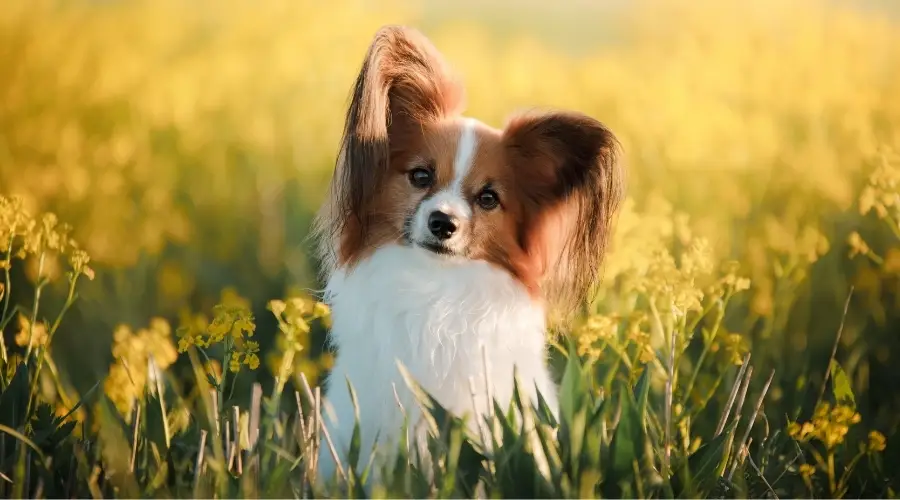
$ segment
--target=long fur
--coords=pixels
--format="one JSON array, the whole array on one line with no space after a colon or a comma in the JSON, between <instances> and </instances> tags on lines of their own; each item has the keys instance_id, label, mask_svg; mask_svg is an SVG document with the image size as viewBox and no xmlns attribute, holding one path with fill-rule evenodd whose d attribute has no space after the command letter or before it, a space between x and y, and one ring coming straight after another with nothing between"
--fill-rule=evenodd
<instances>
[{"instance_id":1,"label":"long fur","mask_svg":"<svg viewBox=\"0 0 900 500\"><path fill-rule=\"evenodd\" d=\"M562 224L566 230L557 237L559 249L547 264L548 271L542 284L543 297L562 318L569 317L587 297L601 275L601 267L616 213L624 193L624 177L619 161L621 147L612 132L597 120L578 112L526 112L512 119L504 130L504 140L512 163L520 162L528 166L518 168L525 176L521 187L531 211L536 214L557 213L560 217L543 221L538 214L525 223L533 233L525 236L526 240L541 236L534 233L548 225Z\"/></svg>"}]
</instances>

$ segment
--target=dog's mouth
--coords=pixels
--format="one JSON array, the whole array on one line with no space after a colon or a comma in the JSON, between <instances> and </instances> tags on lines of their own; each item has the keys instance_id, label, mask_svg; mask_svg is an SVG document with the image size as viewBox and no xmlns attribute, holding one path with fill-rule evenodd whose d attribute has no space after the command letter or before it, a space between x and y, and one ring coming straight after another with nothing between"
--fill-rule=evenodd
<instances>
[{"instance_id":1,"label":"dog's mouth","mask_svg":"<svg viewBox=\"0 0 900 500\"><path fill-rule=\"evenodd\" d=\"M458 254L453 250L441 244L432 242L415 242L416 245L435 254L447 256L454 256Z\"/></svg>"}]
</instances>

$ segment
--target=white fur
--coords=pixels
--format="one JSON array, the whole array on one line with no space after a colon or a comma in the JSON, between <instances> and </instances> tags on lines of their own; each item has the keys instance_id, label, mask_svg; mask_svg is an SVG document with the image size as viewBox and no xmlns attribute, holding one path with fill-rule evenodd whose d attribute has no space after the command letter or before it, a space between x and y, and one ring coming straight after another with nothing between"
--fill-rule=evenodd
<instances>
[{"instance_id":1,"label":"white fur","mask_svg":"<svg viewBox=\"0 0 900 500\"><path fill-rule=\"evenodd\" d=\"M466 118L464 121L454 160L454 180L451 188L458 194L462 196L462 183L473 163L475 153L477 146L477 136L475 132L477 121L471 118Z\"/></svg>"},{"instance_id":2,"label":"white fur","mask_svg":"<svg viewBox=\"0 0 900 500\"><path fill-rule=\"evenodd\" d=\"M363 458L368 457L377 432L388 453L396 449L403 418L393 393L395 387L413 429L421 412L396 367L399 360L419 383L444 406L456 414L485 415L488 400L485 375L489 378L494 395L505 409L512 396L514 364L523 390L535 399L535 384L552 409L556 411L556 390L545 364L545 311L508 272L486 262L443 257L415 247L388 244L350 270L337 269L328 280L325 299L331 304L333 323L329 341L338 349L336 364L330 376L326 399L338 421L325 420L343 463L352 435L354 412L345 379L351 380L358 398ZM329 477L335 471L329 450L324 448L320 457L320 477ZM480 346L486 347L490 373L485 374ZM477 393L473 401L469 379L473 377Z\"/></svg>"}]
</instances>

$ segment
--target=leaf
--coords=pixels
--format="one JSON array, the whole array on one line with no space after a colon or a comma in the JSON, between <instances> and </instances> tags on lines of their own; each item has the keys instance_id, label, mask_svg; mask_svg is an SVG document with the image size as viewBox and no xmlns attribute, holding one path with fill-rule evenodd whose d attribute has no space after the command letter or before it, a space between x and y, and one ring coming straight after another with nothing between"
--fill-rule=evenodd
<instances>
[{"instance_id":1,"label":"leaf","mask_svg":"<svg viewBox=\"0 0 900 500\"><path fill-rule=\"evenodd\" d=\"M434 398L424 390L412 376L403 364L397 361L398 368L406 384L415 397L423 412L422 416L430 432L434 435L439 435L442 427L444 427L451 417L449 412Z\"/></svg>"},{"instance_id":2,"label":"leaf","mask_svg":"<svg viewBox=\"0 0 900 500\"><path fill-rule=\"evenodd\" d=\"M731 436L736 428L738 422L733 422L726 431L704 444L687 459L686 468L684 463L675 467L676 474L671 485L677 497L684 498L695 498L705 496L717 483L720 477L719 470L726 458L728 445L731 441Z\"/></svg>"},{"instance_id":3,"label":"leaf","mask_svg":"<svg viewBox=\"0 0 900 500\"><path fill-rule=\"evenodd\" d=\"M563 377L559 389L559 394L560 416L564 421L573 422L576 412L583 406L586 388L585 375L580 363L577 353L574 346L570 344L569 355L567 360Z\"/></svg>"},{"instance_id":4,"label":"leaf","mask_svg":"<svg viewBox=\"0 0 900 500\"><path fill-rule=\"evenodd\" d=\"M535 383L535 389L537 396L538 407L537 415L541 423L547 424L553 427L557 427L558 423L551 408Z\"/></svg>"},{"instance_id":5,"label":"leaf","mask_svg":"<svg viewBox=\"0 0 900 500\"><path fill-rule=\"evenodd\" d=\"M25 414L30 396L29 377L29 372L28 367L23 361L17 365L15 373L9 384L0 395L0 424L5 425L13 429L18 428L24 423Z\"/></svg>"},{"instance_id":6,"label":"leaf","mask_svg":"<svg viewBox=\"0 0 900 500\"><path fill-rule=\"evenodd\" d=\"M369 452L369 460L366 466L359 475L359 477L363 484L367 483L371 471L375 464L376 455L379 444L379 440L381 436L381 432L380 430L376 432L375 437L373 441L372 446Z\"/></svg>"},{"instance_id":7,"label":"leaf","mask_svg":"<svg viewBox=\"0 0 900 500\"><path fill-rule=\"evenodd\" d=\"M404 419L399 436L393 468L390 468L390 463L385 464L383 477L388 478L391 484L388 493L393 493L396 495L407 492L407 485L410 480L409 473L409 447L408 434L409 430L408 417L404 414Z\"/></svg>"},{"instance_id":8,"label":"leaf","mask_svg":"<svg viewBox=\"0 0 900 500\"><path fill-rule=\"evenodd\" d=\"M422 419L427 425L430 436L440 440L444 450L449 449L451 442L453 429L460 426L465 427L460 419L447 410L432 396L418 384L402 363L398 362L398 368L408 387L412 392L422 410ZM458 464L458 471L456 475L457 487L465 491L468 495L472 495L478 479L483 469L482 465L483 455L476 451L469 438L462 440L460 446Z\"/></svg>"},{"instance_id":9,"label":"leaf","mask_svg":"<svg viewBox=\"0 0 900 500\"><path fill-rule=\"evenodd\" d=\"M356 471L360 455L361 441L359 420L360 420L357 396L352 384L348 378L346 381L354 412L354 423L348 455L348 464L351 469Z\"/></svg>"},{"instance_id":10,"label":"leaf","mask_svg":"<svg viewBox=\"0 0 900 500\"><path fill-rule=\"evenodd\" d=\"M21 442L26 445L33 450L38 455L42 462L46 463L46 459L40 448L32 441L27 437L14 429L10 428L7 426L0 424L0 433L4 433L8 434Z\"/></svg>"},{"instance_id":11,"label":"leaf","mask_svg":"<svg viewBox=\"0 0 900 500\"><path fill-rule=\"evenodd\" d=\"M622 390L620 394L621 415L610 445L610 458L611 462L607 470L609 475L606 479L618 482L634 475L634 463L639 460L643 452L644 425L630 391Z\"/></svg>"},{"instance_id":12,"label":"leaf","mask_svg":"<svg viewBox=\"0 0 900 500\"><path fill-rule=\"evenodd\" d=\"M265 485L267 498L284 497L284 487L290 476L293 464L292 462L285 460L279 460L273 468L267 471Z\"/></svg>"},{"instance_id":13,"label":"leaf","mask_svg":"<svg viewBox=\"0 0 900 500\"><path fill-rule=\"evenodd\" d=\"M646 431L647 416L650 385L650 365L644 365L642 373L635 388L635 399L638 406L637 411Z\"/></svg>"},{"instance_id":14,"label":"leaf","mask_svg":"<svg viewBox=\"0 0 900 500\"><path fill-rule=\"evenodd\" d=\"M443 477L441 482L439 496L442 498L449 498L454 497L458 467L463 438L463 429L461 424L458 420L453 422L449 431L449 441L446 455L446 459L444 464L445 468L442 473Z\"/></svg>"},{"instance_id":15,"label":"leaf","mask_svg":"<svg viewBox=\"0 0 900 500\"><path fill-rule=\"evenodd\" d=\"M552 481L558 497L566 498L571 496L567 488L568 482L564 484L563 479L562 461L558 442L552 434L551 428L547 426L538 424L535 429L539 436L540 443L547 461Z\"/></svg>"},{"instance_id":16,"label":"leaf","mask_svg":"<svg viewBox=\"0 0 900 500\"><path fill-rule=\"evenodd\" d=\"M603 438L604 412L606 405L606 399L597 401L586 423L580 459L580 466L582 477L586 471L586 469L592 473L596 472L597 477L595 482L599 481L600 462L603 445Z\"/></svg>"},{"instance_id":17,"label":"leaf","mask_svg":"<svg viewBox=\"0 0 900 500\"><path fill-rule=\"evenodd\" d=\"M836 403L848 406L855 411L856 407L855 397L852 390L849 378L838 362L833 359L830 364L830 370L832 382L832 388Z\"/></svg>"},{"instance_id":18,"label":"leaf","mask_svg":"<svg viewBox=\"0 0 900 500\"><path fill-rule=\"evenodd\" d=\"M559 496L554 493L553 487L539 470L533 455L528 451L526 442L519 429L513 427L511 419L501 417L499 405L495 403L495 411L502 428L502 445L495 453L496 476L499 495L504 498L553 498Z\"/></svg>"}]
</instances>

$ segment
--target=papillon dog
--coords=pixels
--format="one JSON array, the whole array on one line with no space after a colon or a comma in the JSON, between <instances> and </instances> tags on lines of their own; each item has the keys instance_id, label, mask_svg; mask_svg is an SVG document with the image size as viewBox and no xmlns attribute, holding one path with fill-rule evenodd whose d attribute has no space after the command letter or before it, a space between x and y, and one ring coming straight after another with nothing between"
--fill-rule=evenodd
<instances>
[{"instance_id":1,"label":"papillon dog","mask_svg":"<svg viewBox=\"0 0 900 500\"><path fill-rule=\"evenodd\" d=\"M413 428L421 412L398 367L398 363L446 409L479 420L489 411L487 390L503 406L513 397L514 367L524 392L536 402L538 390L553 412L557 407L556 387L547 365L546 335L551 312L576 310L596 280L624 186L617 139L607 127L589 116L564 110L515 114L501 130L462 115L465 90L434 46L417 30L392 25L379 30L371 44L353 88L330 193L316 219L316 235L326 284L324 296L333 314L328 342L336 352L336 361L327 383L326 400L336 421L324 420L341 461L346 459L358 415L362 456L367 456L375 442L396 448L405 415ZM335 471L331 450L322 445L319 473L329 476ZM355 406L346 381L355 389Z\"/></svg>"}]
</instances>

